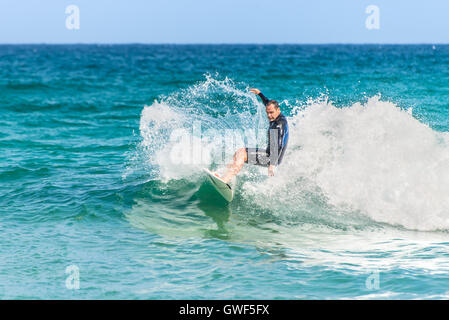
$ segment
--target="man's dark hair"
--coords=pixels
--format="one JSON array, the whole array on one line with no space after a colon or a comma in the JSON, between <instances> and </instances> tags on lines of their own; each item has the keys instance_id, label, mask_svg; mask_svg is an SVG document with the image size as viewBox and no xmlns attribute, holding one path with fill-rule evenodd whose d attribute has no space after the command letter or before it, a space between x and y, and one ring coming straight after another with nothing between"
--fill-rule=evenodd
<instances>
[{"instance_id":1,"label":"man's dark hair","mask_svg":"<svg viewBox=\"0 0 449 320\"><path fill-rule=\"evenodd\" d=\"M277 101L273 100L269 100L267 104L265 105L267 106L272 105L277 109L281 108L279 107L279 103Z\"/></svg>"}]
</instances>

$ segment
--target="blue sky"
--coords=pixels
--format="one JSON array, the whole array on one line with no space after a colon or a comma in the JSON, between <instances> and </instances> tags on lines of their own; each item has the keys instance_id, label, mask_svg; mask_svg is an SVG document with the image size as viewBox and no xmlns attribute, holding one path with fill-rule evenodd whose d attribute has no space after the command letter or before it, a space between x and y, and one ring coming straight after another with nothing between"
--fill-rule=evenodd
<instances>
[{"instance_id":1,"label":"blue sky","mask_svg":"<svg viewBox=\"0 0 449 320\"><path fill-rule=\"evenodd\" d=\"M153 0L0 0L0 43L449 43L449 0L443 0L308 0ZM65 11L68 5L76 5L80 11L80 30L70 30L66 28L66 20L68 16ZM365 11L369 5L376 5L379 9L380 28L372 30L366 29L365 22L369 15Z\"/></svg>"}]
</instances>

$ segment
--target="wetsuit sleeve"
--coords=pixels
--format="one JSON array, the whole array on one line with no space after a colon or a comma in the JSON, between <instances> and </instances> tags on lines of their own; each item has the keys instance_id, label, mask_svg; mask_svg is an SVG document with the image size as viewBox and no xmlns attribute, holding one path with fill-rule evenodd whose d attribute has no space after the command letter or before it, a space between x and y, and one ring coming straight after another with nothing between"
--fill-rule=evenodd
<instances>
[{"instance_id":1,"label":"wetsuit sleeve","mask_svg":"<svg viewBox=\"0 0 449 320\"><path fill-rule=\"evenodd\" d=\"M269 100L270 99L267 99L261 92L258 94L265 106L268 104Z\"/></svg>"},{"instance_id":2,"label":"wetsuit sleeve","mask_svg":"<svg viewBox=\"0 0 449 320\"><path fill-rule=\"evenodd\" d=\"M288 125L286 121L285 120L283 121L279 121L274 129L274 130L278 132L274 132L273 131L274 135L275 140L276 138L275 145L277 148L277 152L272 159L270 157L270 162L271 164L276 166L281 163L286 147L288 139Z\"/></svg>"}]
</instances>

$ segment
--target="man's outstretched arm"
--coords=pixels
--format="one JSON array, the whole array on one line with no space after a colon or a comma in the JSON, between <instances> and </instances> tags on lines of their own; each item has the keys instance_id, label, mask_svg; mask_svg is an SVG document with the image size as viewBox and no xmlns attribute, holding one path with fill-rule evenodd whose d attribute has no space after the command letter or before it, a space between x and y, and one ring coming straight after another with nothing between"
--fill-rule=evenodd
<instances>
[{"instance_id":1,"label":"man's outstretched arm","mask_svg":"<svg viewBox=\"0 0 449 320\"><path fill-rule=\"evenodd\" d=\"M261 98L263 103L264 103L265 107L268 104L269 100L270 99L268 99L263 95L259 89L250 89L251 92L257 95Z\"/></svg>"}]
</instances>

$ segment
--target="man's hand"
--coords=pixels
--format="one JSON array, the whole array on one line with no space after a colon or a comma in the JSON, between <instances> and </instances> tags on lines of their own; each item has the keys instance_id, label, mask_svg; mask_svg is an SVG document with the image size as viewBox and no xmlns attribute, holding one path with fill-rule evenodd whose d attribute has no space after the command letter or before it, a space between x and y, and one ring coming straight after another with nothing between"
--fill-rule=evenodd
<instances>
[{"instance_id":1,"label":"man's hand","mask_svg":"<svg viewBox=\"0 0 449 320\"><path fill-rule=\"evenodd\" d=\"M250 92L255 93L253 94L259 95L261 91L258 89L250 89Z\"/></svg>"},{"instance_id":2,"label":"man's hand","mask_svg":"<svg viewBox=\"0 0 449 320\"><path fill-rule=\"evenodd\" d=\"M270 176L274 176L275 165L274 167L274 165L270 165L268 168L268 175Z\"/></svg>"}]
</instances>

